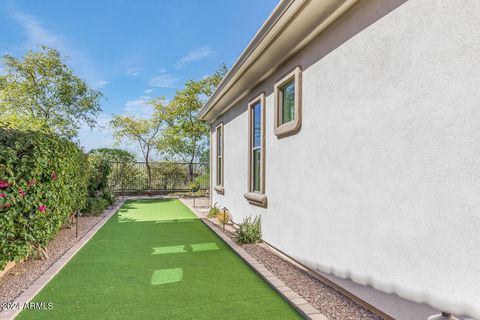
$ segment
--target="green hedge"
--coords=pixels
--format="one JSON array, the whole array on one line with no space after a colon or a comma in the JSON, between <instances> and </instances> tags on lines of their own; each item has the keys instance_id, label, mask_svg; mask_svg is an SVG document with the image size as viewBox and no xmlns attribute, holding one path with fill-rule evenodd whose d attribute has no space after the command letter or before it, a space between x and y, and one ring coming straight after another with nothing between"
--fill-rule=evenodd
<instances>
[{"instance_id":1,"label":"green hedge","mask_svg":"<svg viewBox=\"0 0 480 320\"><path fill-rule=\"evenodd\" d=\"M88 160L90 172L89 171L88 199L86 205L82 211L83 215L97 215L103 212L108 206L114 202L114 194L110 191L108 183L108 177L111 171L111 165L107 158L101 153L90 153L88 156Z\"/></svg>"},{"instance_id":2,"label":"green hedge","mask_svg":"<svg viewBox=\"0 0 480 320\"><path fill-rule=\"evenodd\" d=\"M19 260L43 249L72 213L84 207L87 196L88 172L88 162L83 152L73 143L56 135L39 131L18 130L4 127L0 127L0 270L8 261Z\"/></svg>"}]
</instances>

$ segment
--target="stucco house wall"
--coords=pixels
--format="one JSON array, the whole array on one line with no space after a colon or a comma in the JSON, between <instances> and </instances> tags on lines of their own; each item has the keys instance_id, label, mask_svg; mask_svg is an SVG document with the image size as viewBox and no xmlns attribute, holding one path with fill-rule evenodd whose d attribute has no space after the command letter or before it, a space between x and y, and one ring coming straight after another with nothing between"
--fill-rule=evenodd
<instances>
[{"instance_id":1,"label":"stucco house wall","mask_svg":"<svg viewBox=\"0 0 480 320\"><path fill-rule=\"evenodd\" d=\"M262 215L263 239L311 268L341 276L419 302L427 302L435 307L480 317L480 18L480 1L412 0L393 6L382 0L360 1L246 97L212 123L212 153L215 154L215 125L224 122L224 196L212 190L212 203L228 207L236 223L251 215ZM247 102L262 92L266 93L266 180L267 208L250 205L243 195L247 191L248 127ZM275 81L296 66L302 67L303 119L301 129L297 134L279 139L274 135L273 89ZM212 157L212 176L215 171L215 157Z\"/></svg>"}]
</instances>

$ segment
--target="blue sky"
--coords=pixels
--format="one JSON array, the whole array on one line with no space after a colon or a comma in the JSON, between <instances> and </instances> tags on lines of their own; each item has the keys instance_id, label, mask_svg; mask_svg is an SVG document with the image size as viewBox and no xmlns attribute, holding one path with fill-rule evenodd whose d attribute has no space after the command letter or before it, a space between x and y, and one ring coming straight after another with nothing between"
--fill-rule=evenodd
<instances>
[{"instance_id":1,"label":"blue sky","mask_svg":"<svg viewBox=\"0 0 480 320\"><path fill-rule=\"evenodd\" d=\"M162 96L169 98L189 79L198 79L213 72L220 63L225 63L230 67L234 62L277 4L278 0L127 0L78 0L74 1L56 0L24 0L10 1L0 2L0 54L10 53L18 57L42 44L57 48L67 57L67 64L93 87L103 92L106 98L102 104L103 111L98 120L100 127L93 130L84 127L80 132L80 140L85 149L113 146L113 140L106 125L113 114L149 115L150 109L144 102L153 97ZM124 146L128 149L134 151L134 146Z\"/></svg>"}]
</instances>

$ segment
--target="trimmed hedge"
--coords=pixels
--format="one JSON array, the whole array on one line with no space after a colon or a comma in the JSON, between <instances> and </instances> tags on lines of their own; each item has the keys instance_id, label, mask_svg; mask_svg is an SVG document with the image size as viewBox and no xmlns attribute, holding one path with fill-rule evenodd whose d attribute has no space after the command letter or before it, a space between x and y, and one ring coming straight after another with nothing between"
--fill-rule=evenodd
<instances>
[{"instance_id":1,"label":"trimmed hedge","mask_svg":"<svg viewBox=\"0 0 480 320\"><path fill-rule=\"evenodd\" d=\"M49 241L69 218L72 213L83 208L87 197L87 188L89 176L88 162L83 152L74 143L50 133L38 131L22 130L0 127L0 270L4 267L8 261L20 260L44 249Z\"/></svg>"}]
</instances>

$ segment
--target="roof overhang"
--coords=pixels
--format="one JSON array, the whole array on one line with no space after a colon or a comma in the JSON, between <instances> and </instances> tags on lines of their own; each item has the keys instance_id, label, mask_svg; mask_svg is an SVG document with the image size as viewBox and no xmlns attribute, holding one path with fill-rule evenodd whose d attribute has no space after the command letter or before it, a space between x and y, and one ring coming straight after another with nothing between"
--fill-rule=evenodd
<instances>
[{"instance_id":1,"label":"roof overhang","mask_svg":"<svg viewBox=\"0 0 480 320\"><path fill-rule=\"evenodd\" d=\"M200 111L198 117L210 123L251 92L253 88L273 74L283 63L304 47L337 18L352 6L358 0L282 0L277 6L246 48L210 98Z\"/></svg>"}]
</instances>

